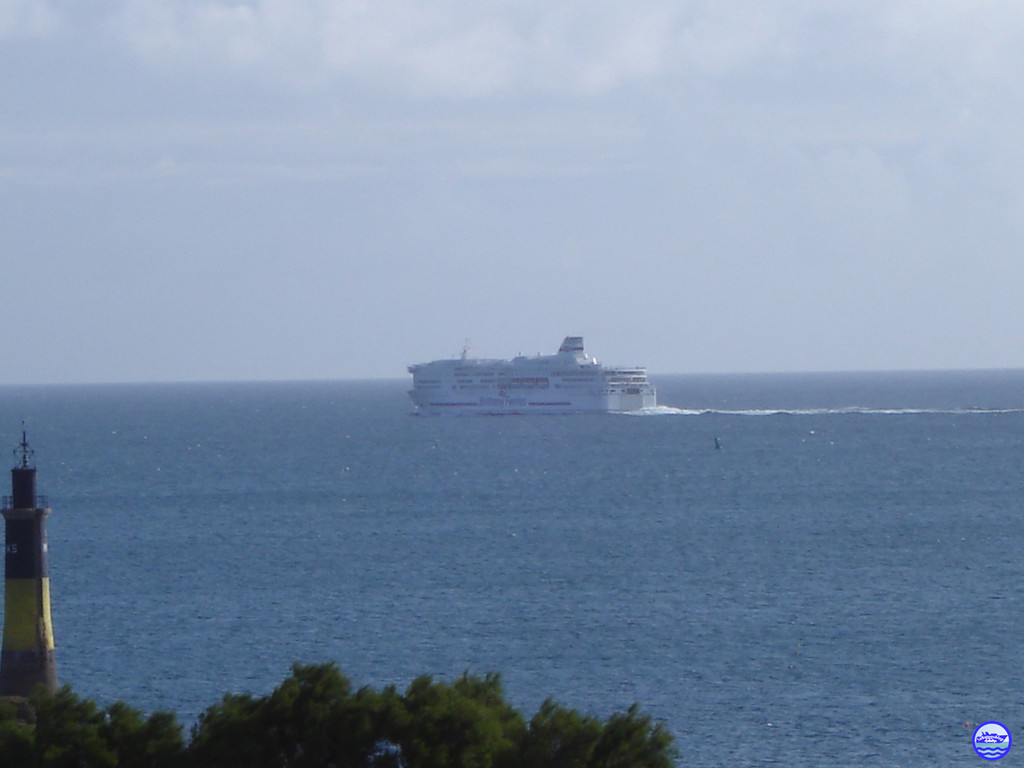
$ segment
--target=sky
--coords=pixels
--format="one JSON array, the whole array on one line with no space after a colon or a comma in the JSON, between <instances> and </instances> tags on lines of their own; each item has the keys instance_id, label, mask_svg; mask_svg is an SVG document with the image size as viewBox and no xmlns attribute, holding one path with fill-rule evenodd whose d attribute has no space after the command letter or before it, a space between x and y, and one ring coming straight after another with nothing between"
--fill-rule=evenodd
<instances>
[{"instance_id":1,"label":"sky","mask_svg":"<svg viewBox=\"0 0 1024 768\"><path fill-rule=\"evenodd\" d=\"M403 378L408 364L457 355L465 344L480 358L554 352L565 335L584 335L588 352L607 364L646 365L653 375L671 373L1022 368L1024 360L1024 4L999 0L432 0L0 0L0 384L180 381Z\"/></svg>"}]
</instances>

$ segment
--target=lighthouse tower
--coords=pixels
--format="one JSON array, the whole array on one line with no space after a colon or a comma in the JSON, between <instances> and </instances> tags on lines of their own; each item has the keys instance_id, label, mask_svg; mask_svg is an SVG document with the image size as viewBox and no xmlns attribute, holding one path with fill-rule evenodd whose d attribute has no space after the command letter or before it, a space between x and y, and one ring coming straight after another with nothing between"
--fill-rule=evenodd
<instances>
[{"instance_id":1,"label":"lighthouse tower","mask_svg":"<svg viewBox=\"0 0 1024 768\"><path fill-rule=\"evenodd\" d=\"M5 595L2 651L0 655L0 695L28 696L38 685L42 684L54 692L57 688L55 648L51 619L45 519L50 512L44 499L37 499L34 458L23 429L21 445L15 450L16 464L12 469L12 495L3 499L2 514L5 520Z\"/></svg>"}]
</instances>

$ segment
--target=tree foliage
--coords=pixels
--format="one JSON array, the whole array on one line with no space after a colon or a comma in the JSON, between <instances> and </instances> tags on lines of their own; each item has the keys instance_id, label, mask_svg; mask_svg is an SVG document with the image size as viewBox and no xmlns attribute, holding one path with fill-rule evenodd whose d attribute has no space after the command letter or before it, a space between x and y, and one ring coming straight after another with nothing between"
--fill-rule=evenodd
<instances>
[{"instance_id":1,"label":"tree foliage","mask_svg":"<svg viewBox=\"0 0 1024 768\"><path fill-rule=\"evenodd\" d=\"M203 768L309 768L327 766L346 768L388 764L379 747L391 692L376 693L367 687L354 693L350 683L333 664L314 666L294 665L292 674L267 697L257 698L250 695L228 695L201 715L192 733L189 755L192 765Z\"/></svg>"},{"instance_id":2,"label":"tree foliage","mask_svg":"<svg viewBox=\"0 0 1024 768\"><path fill-rule=\"evenodd\" d=\"M429 676L415 679L400 701L400 724L390 735L399 748L403 764L420 768L445 768L452 765L461 768L500 768L509 764L516 744L521 741L526 730L522 716L505 701L499 677L491 674L481 679L464 674L452 684L433 681Z\"/></svg>"},{"instance_id":3,"label":"tree foliage","mask_svg":"<svg viewBox=\"0 0 1024 768\"><path fill-rule=\"evenodd\" d=\"M540 709L530 722L528 736L521 744L518 764L525 766L536 766L546 768L585 768L591 765L594 750L603 733L603 726L599 720L562 707L549 699L543 703Z\"/></svg>"},{"instance_id":4,"label":"tree foliage","mask_svg":"<svg viewBox=\"0 0 1024 768\"><path fill-rule=\"evenodd\" d=\"M93 702L79 697L66 685L53 694L42 688L25 702L0 701L0 765L28 768L173 768L183 764L185 749L182 729L173 714L159 712L147 717L121 702L102 709Z\"/></svg>"},{"instance_id":5,"label":"tree foliage","mask_svg":"<svg viewBox=\"0 0 1024 768\"><path fill-rule=\"evenodd\" d=\"M415 768L670 768L675 754L670 733L634 707L603 720L573 711L548 699L528 722L506 701L499 675L463 675L449 683L426 676L415 679L402 694L391 686L379 691L367 687L356 690L335 664L294 665L289 676L268 695L228 694L204 711L192 728L187 744L174 714L159 712L147 716L120 702L103 709L63 688L52 694L41 691L20 707L0 699L0 764L30 768Z\"/></svg>"}]
</instances>

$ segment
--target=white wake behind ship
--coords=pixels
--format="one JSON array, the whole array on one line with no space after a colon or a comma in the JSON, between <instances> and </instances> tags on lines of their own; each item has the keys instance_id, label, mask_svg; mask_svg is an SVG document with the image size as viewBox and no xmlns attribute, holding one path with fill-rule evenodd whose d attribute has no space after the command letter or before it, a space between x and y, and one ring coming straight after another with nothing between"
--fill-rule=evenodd
<instances>
[{"instance_id":1,"label":"white wake behind ship","mask_svg":"<svg viewBox=\"0 0 1024 768\"><path fill-rule=\"evenodd\" d=\"M412 365L407 369L413 376L413 387L409 393L419 412L426 414L453 413L498 414L609 412L635 411L656 406L656 391L649 381L645 367L606 367L585 353L582 336L568 336L555 355L519 356L510 360L471 358L465 349L461 357Z\"/></svg>"}]
</instances>

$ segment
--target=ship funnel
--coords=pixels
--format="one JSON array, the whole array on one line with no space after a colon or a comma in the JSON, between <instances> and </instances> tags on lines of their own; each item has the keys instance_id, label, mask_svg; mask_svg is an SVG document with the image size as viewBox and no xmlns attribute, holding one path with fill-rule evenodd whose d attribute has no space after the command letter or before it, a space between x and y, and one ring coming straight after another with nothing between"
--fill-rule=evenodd
<instances>
[{"instance_id":1,"label":"ship funnel","mask_svg":"<svg viewBox=\"0 0 1024 768\"><path fill-rule=\"evenodd\" d=\"M565 337L559 349L560 354L565 353L575 355L582 355L584 350L583 337L577 336L570 336Z\"/></svg>"}]
</instances>

